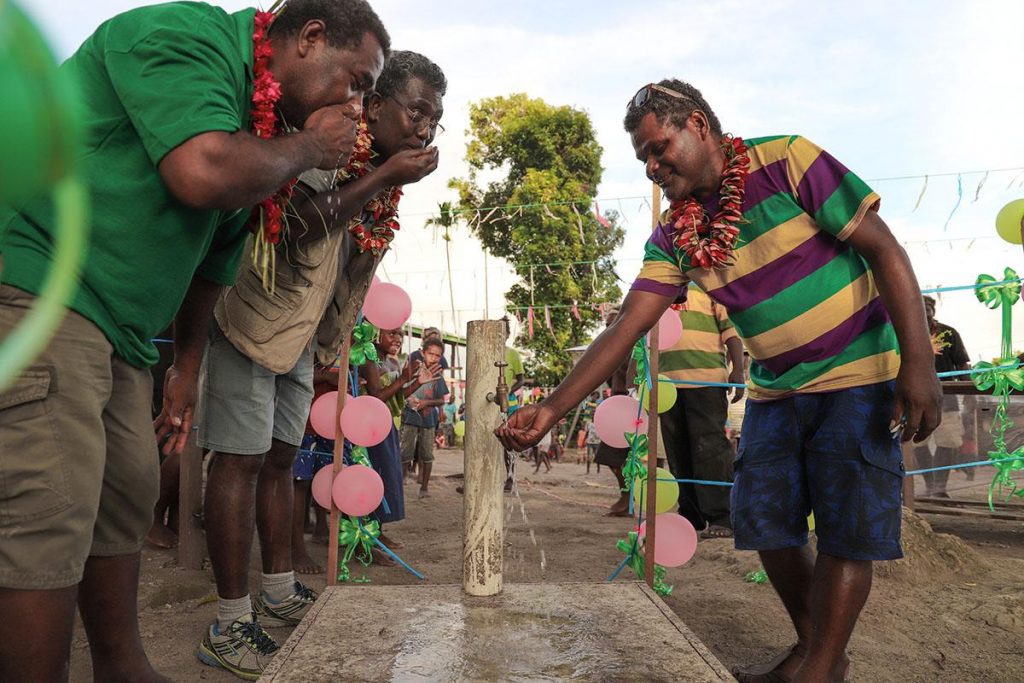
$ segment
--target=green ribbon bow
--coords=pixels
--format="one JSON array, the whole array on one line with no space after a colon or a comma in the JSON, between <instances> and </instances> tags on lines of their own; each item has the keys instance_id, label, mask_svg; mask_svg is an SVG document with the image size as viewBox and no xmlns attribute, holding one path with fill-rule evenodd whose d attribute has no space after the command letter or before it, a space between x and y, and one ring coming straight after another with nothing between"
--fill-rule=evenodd
<instances>
[{"instance_id":1,"label":"green ribbon bow","mask_svg":"<svg viewBox=\"0 0 1024 683\"><path fill-rule=\"evenodd\" d=\"M977 371L973 376L973 382L980 391L987 391L992 390L997 396L1007 391L1011 388L1020 391L1024 391L1024 367L1020 367L1016 358L1003 358L998 364L986 362L979 362L973 367Z\"/></svg>"},{"instance_id":2,"label":"green ribbon bow","mask_svg":"<svg viewBox=\"0 0 1024 683\"><path fill-rule=\"evenodd\" d=\"M368 457L368 452L366 446L361 446L353 445L350 452L350 456L352 463L366 466L372 469L372 465Z\"/></svg>"},{"instance_id":3,"label":"green ribbon bow","mask_svg":"<svg viewBox=\"0 0 1024 683\"><path fill-rule=\"evenodd\" d=\"M616 545L617 549L627 555L627 564L633 571L638 580L643 580L645 573L644 558L640 550L640 544L638 532L632 530L625 539L619 539ZM654 574L653 590L660 595L667 597L672 594L673 588L665 583L666 569L660 565L655 565Z\"/></svg>"},{"instance_id":4,"label":"green ribbon bow","mask_svg":"<svg viewBox=\"0 0 1024 683\"><path fill-rule=\"evenodd\" d=\"M996 470L988 491L989 506L993 509L993 499L997 493L1007 499L1013 496L1024 496L1024 488L1019 488L1013 477L1014 472L1024 470L1024 446L1007 453L1005 437L1006 432L1013 424L1006 413L1012 390L1024 391L1024 371L1012 351L1012 306L1020 300L1022 287L1017 274L1012 268L1006 267L1002 282L987 274L979 275L976 282L976 298L992 311L1000 307L1002 314L1001 355L998 363L981 362L976 365L973 381L979 391L991 391L998 401L990 430L994 440L994 448L988 455Z\"/></svg>"},{"instance_id":5,"label":"green ribbon bow","mask_svg":"<svg viewBox=\"0 0 1024 683\"><path fill-rule=\"evenodd\" d=\"M629 446L629 453L626 461L623 466L622 472L624 480L627 484L624 490L629 490L629 484L638 477L642 479L647 476L647 469L641 460L649 454L648 435L638 433L632 434L626 433L625 437Z\"/></svg>"},{"instance_id":6,"label":"green ribbon bow","mask_svg":"<svg viewBox=\"0 0 1024 683\"><path fill-rule=\"evenodd\" d=\"M359 367L365 364L367 360L377 362L379 358L374 343L378 330L372 323L364 322L356 326L352 334L352 341L349 359L350 363L354 366Z\"/></svg>"},{"instance_id":7,"label":"green ribbon bow","mask_svg":"<svg viewBox=\"0 0 1024 683\"><path fill-rule=\"evenodd\" d=\"M762 569L750 572L745 575L744 580L747 582L753 583L757 585L761 585L767 582L768 578L766 572Z\"/></svg>"},{"instance_id":8,"label":"green ribbon bow","mask_svg":"<svg viewBox=\"0 0 1024 683\"><path fill-rule=\"evenodd\" d=\"M1001 358L1008 358L1012 355L1012 306L1020 299L1022 286L1017 274L1012 268L1006 267L1004 271L1004 279L1000 281L989 275L985 274L979 275L976 281L976 296L979 301L992 310L1002 308L1002 325ZM1002 284L992 284L998 282Z\"/></svg>"},{"instance_id":9,"label":"green ribbon bow","mask_svg":"<svg viewBox=\"0 0 1024 683\"><path fill-rule=\"evenodd\" d=\"M371 551L375 544L373 540L380 536L380 524L376 519L362 522L345 517L340 521L339 538L339 545L345 547L345 552L340 562L338 578L339 581L350 581L348 566L354 555L359 562L364 566L368 566L372 561ZM355 554L358 549L363 550L359 556Z\"/></svg>"}]
</instances>

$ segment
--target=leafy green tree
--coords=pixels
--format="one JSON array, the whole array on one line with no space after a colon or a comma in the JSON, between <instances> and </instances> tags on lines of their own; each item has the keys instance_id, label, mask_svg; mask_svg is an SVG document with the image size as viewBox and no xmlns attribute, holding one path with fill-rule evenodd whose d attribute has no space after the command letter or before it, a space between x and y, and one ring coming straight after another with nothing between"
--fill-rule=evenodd
<instances>
[{"instance_id":1,"label":"leafy green tree","mask_svg":"<svg viewBox=\"0 0 1024 683\"><path fill-rule=\"evenodd\" d=\"M592 210L602 172L601 150L588 114L568 106L554 106L523 94L484 99L470 106L470 139L465 157L470 166L469 178L450 180L450 186L459 191L458 214L491 253L509 260L521 280L506 293L507 305L525 322L529 306L535 313L533 338L524 326L517 344L535 352L531 375L544 384L556 384L568 371L572 362L564 349L585 343L600 322L600 313L592 309L594 303L618 300L621 295L612 254L625 237L614 212L609 213L603 226ZM550 312L551 330L545 323L545 304ZM574 313L573 305L578 304L579 320Z\"/></svg>"}]
</instances>

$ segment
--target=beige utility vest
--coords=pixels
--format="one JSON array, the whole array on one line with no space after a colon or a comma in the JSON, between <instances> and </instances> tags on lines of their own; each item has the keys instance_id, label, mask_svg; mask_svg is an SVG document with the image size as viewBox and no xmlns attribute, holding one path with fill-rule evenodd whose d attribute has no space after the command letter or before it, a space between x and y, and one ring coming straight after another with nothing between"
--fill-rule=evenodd
<instances>
[{"instance_id":1,"label":"beige utility vest","mask_svg":"<svg viewBox=\"0 0 1024 683\"><path fill-rule=\"evenodd\" d=\"M308 348L329 305L335 301L340 282L346 280L340 272L348 262L352 241L344 228L327 233L325 225L296 225L296 221L289 225L289 231L305 229L324 231L323 237L301 246L284 240L277 246L274 293L265 291L260 266L253 262L252 237L248 242L235 284L224 291L217 301L214 312L216 322L233 346L256 363L277 374L284 374L291 370L303 352ZM334 172L313 170L300 176L300 181L318 193L330 190L333 186ZM369 253L370 260L375 268L376 260ZM340 338L343 330L337 329Z\"/></svg>"}]
</instances>

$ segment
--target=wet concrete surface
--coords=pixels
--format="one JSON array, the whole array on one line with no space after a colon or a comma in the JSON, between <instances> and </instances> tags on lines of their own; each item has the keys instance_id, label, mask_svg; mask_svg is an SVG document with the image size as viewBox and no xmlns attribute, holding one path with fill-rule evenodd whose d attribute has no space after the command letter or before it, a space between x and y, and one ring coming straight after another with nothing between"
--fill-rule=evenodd
<instances>
[{"instance_id":1,"label":"wet concrete surface","mask_svg":"<svg viewBox=\"0 0 1024 683\"><path fill-rule=\"evenodd\" d=\"M731 676L658 596L641 583L506 584L502 595L478 599L464 594L459 585L341 586L327 589L272 662L260 681L391 681L395 682L458 681L504 681L522 683L571 680L597 683L632 681L690 683L733 680Z\"/></svg>"}]
</instances>

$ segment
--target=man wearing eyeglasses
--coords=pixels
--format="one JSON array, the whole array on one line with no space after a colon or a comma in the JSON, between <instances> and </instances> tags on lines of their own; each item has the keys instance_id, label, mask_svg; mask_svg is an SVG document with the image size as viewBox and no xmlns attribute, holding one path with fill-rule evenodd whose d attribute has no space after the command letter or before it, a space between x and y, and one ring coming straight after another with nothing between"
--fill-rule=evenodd
<instances>
[{"instance_id":1,"label":"man wearing eyeglasses","mask_svg":"<svg viewBox=\"0 0 1024 683\"><path fill-rule=\"evenodd\" d=\"M272 293L265 288L262 267L249 255L235 282L218 300L206 355L204 391L200 401L200 444L215 452L208 478L205 499L207 541L218 590L218 615L197 652L202 661L237 672L217 634L253 614L257 616L264 658L238 675L255 677L277 646L261 627L295 626L308 611L318 595L296 580L292 555L293 467L313 398L313 358L332 366L342 338L349 334L384 249L359 250L352 232L375 223L372 200L425 177L437 169L438 150L430 145L438 131L447 82L440 68L424 56L406 51L393 51L386 61L373 91L363 103L364 117L373 140L368 174L350 174L337 186L335 172L302 174L293 199L287 235L278 248ZM248 573L254 523L259 531L263 568L261 591L250 600Z\"/></svg>"},{"instance_id":2,"label":"man wearing eyeglasses","mask_svg":"<svg viewBox=\"0 0 1024 683\"><path fill-rule=\"evenodd\" d=\"M672 202L668 217L646 244L644 265L614 324L599 336L563 383L539 406L522 409L496 432L505 445L519 449L533 443L613 370L615 364L693 281L730 312L730 318L753 358L743 436L736 461L731 513L737 549L756 550L795 627L799 640L768 663L733 670L738 680L750 683L843 681L849 664L845 649L871 586L873 561L900 558L902 463L899 439L925 441L940 421L941 392L933 370L932 351L917 282L906 254L877 213L879 196L828 153L798 135L743 140L727 135L698 89L676 79L642 87L629 102L624 123L639 161ZM807 514L813 510L816 519L817 557L808 548Z\"/></svg>"}]
</instances>

